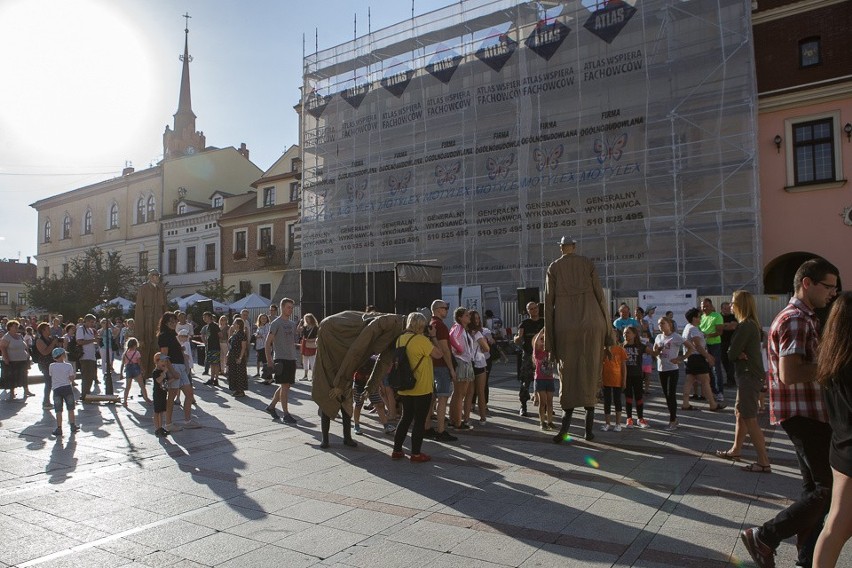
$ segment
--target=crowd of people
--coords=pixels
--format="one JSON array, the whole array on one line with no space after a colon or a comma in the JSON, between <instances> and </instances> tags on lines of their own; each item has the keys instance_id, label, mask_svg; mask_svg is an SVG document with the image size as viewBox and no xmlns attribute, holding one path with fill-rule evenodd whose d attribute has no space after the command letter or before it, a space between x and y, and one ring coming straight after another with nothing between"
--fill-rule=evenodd
<instances>
[{"instance_id":1,"label":"crowd of people","mask_svg":"<svg viewBox=\"0 0 852 568\"><path fill-rule=\"evenodd\" d=\"M585 407L584 438L594 440L595 407L600 400L604 411L599 430L619 432L626 428L650 428L644 404L654 364L669 416L666 431L679 428L678 412L693 412L701 399L715 412L726 409L725 385L736 385L733 443L714 452L719 459L741 461L748 438L757 458L740 469L751 474L773 472L758 415L767 406L770 420L788 434L799 459L805 491L792 505L762 525L742 531L742 541L758 566L774 566L774 552L781 541L796 534L801 565L833 566L852 530L851 516L841 513L852 501L852 292L837 296L839 276L835 267L819 258L802 264L794 279L795 295L765 333L758 318L754 295L737 289L717 314L710 298L684 314L680 333L673 314L654 319L655 306L631 310L624 304L601 339L600 350L557 354L559 326L548 328L538 303L527 303L527 315L511 339L519 348L518 383L519 415L528 416L528 403L537 407L540 430L557 430L553 443L565 442L574 405ZM282 423L297 424L287 405L300 366L320 409L323 448L329 447L329 425L337 415L343 420L343 444L358 447L351 434L362 435L362 412L374 412L384 433L393 437L392 459L406 458L404 446L410 430L410 462L428 462L422 441L455 442L458 434L490 419L488 379L494 360L506 358L497 345L504 331L498 317L461 307L452 310L443 299L431 303L431 320L418 311L404 316L380 314L370 307L364 312L345 312L319 321L310 313L294 322L295 301L285 298L251 321L246 310L230 319L205 312L200 330L183 312L164 312L158 321L152 366L153 392L149 397L140 341L134 334L134 320L114 322L88 314L78 323L64 326L61 318L27 327L16 320L6 320L0 345L3 363L2 386L14 402L17 388L30 397L26 371L34 361L44 377L43 407L56 413L55 437L63 436L63 413L67 412L69 432L76 433L74 390L79 372L82 402L98 383L96 358L101 357L105 393L113 395L113 361L120 360L119 376L125 378L123 405L135 387L153 408L152 428L159 437L202 425L191 413L195 403L192 376L196 348L203 347L206 385L215 388L225 379L234 399L244 398L249 387L249 350L256 352L255 378L278 385L265 411ZM571 397L568 357L588 359L585 368L597 369L591 403L588 394ZM393 352L403 352L413 379L409 387L393 389L389 381ZM832 305L824 327L815 312ZM681 367L685 373L681 402L676 398ZM182 400L183 422L173 421L174 408ZM556 425L555 399L562 403L562 425Z\"/></svg>"}]
</instances>

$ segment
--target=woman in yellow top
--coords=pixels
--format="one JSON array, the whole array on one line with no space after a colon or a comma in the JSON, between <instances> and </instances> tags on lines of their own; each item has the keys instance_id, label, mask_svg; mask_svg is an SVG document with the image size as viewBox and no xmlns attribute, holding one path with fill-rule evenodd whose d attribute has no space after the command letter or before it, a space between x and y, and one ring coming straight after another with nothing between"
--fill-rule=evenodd
<instances>
[{"instance_id":1,"label":"woman in yellow top","mask_svg":"<svg viewBox=\"0 0 852 568\"><path fill-rule=\"evenodd\" d=\"M405 346L410 366L415 376L415 386L411 389L398 391L403 409L401 419L395 434L394 447L391 457L396 460L405 457L402 447L413 421L410 461L415 462L426 462L432 458L421 451L426 418L430 410L433 390L433 369L432 358L442 358L443 353L438 345L434 329L430 326L428 336L424 335L427 322L425 316L418 312L412 312L407 316L405 332L397 339L396 347Z\"/></svg>"}]
</instances>

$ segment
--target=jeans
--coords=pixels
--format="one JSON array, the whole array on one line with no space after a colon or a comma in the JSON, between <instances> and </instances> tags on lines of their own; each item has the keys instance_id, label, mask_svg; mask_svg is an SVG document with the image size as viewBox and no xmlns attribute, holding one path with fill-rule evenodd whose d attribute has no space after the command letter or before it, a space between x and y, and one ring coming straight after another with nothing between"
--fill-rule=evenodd
<instances>
[{"instance_id":1,"label":"jeans","mask_svg":"<svg viewBox=\"0 0 852 568\"><path fill-rule=\"evenodd\" d=\"M794 445L802 476L803 490L798 500L760 527L760 539L771 548L777 548L781 541L794 535L799 535L799 541L807 540L808 535L818 528L823 518L829 510L833 478L829 460L831 429L829 424L800 416L795 416L780 423Z\"/></svg>"},{"instance_id":2,"label":"jeans","mask_svg":"<svg viewBox=\"0 0 852 568\"><path fill-rule=\"evenodd\" d=\"M720 342L716 344L707 344L707 351L712 355L715 360L714 365L711 369L710 379L711 389L714 395L723 394L724 390L724 381L722 373L722 347Z\"/></svg>"},{"instance_id":3,"label":"jeans","mask_svg":"<svg viewBox=\"0 0 852 568\"><path fill-rule=\"evenodd\" d=\"M676 393L679 376L679 369L668 371L659 371L659 376L661 385L666 401L670 417L670 422L675 422L677 419L677 397Z\"/></svg>"},{"instance_id":4,"label":"jeans","mask_svg":"<svg viewBox=\"0 0 852 568\"><path fill-rule=\"evenodd\" d=\"M432 393L423 395L415 396L400 396L400 400L402 404L402 416L396 431L394 439L394 451L398 452L402 451L402 447L413 421L411 449L413 455L420 454L425 427L425 420L431 408Z\"/></svg>"}]
</instances>

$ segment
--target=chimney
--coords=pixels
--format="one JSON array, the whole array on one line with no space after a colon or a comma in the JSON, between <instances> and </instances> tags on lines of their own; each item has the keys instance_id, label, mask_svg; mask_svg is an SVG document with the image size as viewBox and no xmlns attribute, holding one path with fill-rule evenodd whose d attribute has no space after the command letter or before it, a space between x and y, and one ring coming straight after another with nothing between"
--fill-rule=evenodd
<instances>
[{"instance_id":1,"label":"chimney","mask_svg":"<svg viewBox=\"0 0 852 568\"><path fill-rule=\"evenodd\" d=\"M125 176L134 173L135 170L130 161L126 161L125 166L122 172L122 176Z\"/></svg>"},{"instance_id":2,"label":"chimney","mask_svg":"<svg viewBox=\"0 0 852 568\"><path fill-rule=\"evenodd\" d=\"M27 264L30 264L31 262L31 256L27 256L26 259Z\"/></svg>"},{"instance_id":3,"label":"chimney","mask_svg":"<svg viewBox=\"0 0 852 568\"><path fill-rule=\"evenodd\" d=\"M246 143L241 143L240 147L238 151L244 158L249 159L249 151L247 148Z\"/></svg>"}]
</instances>

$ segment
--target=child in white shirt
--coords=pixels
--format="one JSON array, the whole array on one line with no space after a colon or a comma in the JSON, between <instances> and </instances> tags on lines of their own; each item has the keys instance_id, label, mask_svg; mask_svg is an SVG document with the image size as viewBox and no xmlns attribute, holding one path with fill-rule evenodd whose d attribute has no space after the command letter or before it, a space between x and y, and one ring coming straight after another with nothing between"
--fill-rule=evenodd
<instances>
[{"instance_id":1,"label":"child in white shirt","mask_svg":"<svg viewBox=\"0 0 852 568\"><path fill-rule=\"evenodd\" d=\"M72 365L66 362L66 351L60 346L51 351L54 362L49 365L49 372L52 383L53 400L57 426L52 435L58 437L62 437L62 421L63 401L68 411L69 428L72 434L81 430L76 424L74 410L76 401L72 387L72 380L76 374Z\"/></svg>"}]
</instances>

